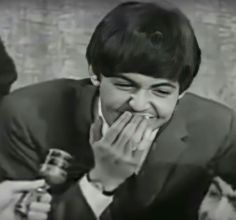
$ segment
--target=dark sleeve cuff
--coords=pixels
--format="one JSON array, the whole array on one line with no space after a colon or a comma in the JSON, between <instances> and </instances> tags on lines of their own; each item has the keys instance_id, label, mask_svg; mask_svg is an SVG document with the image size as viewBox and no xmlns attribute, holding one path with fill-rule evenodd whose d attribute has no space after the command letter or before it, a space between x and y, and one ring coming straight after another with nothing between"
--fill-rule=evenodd
<instances>
[{"instance_id":1,"label":"dark sleeve cuff","mask_svg":"<svg viewBox=\"0 0 236 220\"><path fill-rule=\"evenodd\" d=\"M54 198L52 209L52 214L51 212L52 217L51 220L96 220L96 218L94 214L86 200L83 195L79 186L76 181L64 194Z\"/></svg>"}]
</instances>

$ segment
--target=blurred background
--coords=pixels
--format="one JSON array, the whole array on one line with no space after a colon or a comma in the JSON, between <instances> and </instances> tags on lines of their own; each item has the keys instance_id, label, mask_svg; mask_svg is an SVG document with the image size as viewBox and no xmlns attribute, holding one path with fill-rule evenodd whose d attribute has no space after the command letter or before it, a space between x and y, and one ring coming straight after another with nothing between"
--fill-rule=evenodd
<instances>
[{"instance_id":1,"label":"blurred background","mask_svg":"<svg viewBox=\"0 0 236 220\"><path fill-rule=\"evenodd\" d=\"M121 2L126 2L121 0L0 0L0 34L6 46L7 50L15 61L18 73L18 79L13 86L13 90L30 84L52 79L68 77L73 78L83 78L88 76L87 65L85 58L86 47L94 28L103 16L116 5ZM202 52L202 64L199 74L196 79L190 90L196 93L224 103L236 109L236 0L169 0L178 6L190 18L200 45Z\"/></svg>"}]
</instances>

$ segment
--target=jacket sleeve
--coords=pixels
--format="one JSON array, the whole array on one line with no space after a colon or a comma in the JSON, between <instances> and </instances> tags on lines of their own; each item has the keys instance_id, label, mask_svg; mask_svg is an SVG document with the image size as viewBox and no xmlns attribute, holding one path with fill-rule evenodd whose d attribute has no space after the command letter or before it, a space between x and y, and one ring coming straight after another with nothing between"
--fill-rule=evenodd
<instances>
[{"instance_id":1,"label":"jacket sleeve","mask_svg":"<svg viewBox=\"0 0 236 220\"><path fill-rule=\"evenodd\" d=\"M30 109L24 112L21 106L25 104L18 105L16 104L20 104L15 100L7 97L3 99L1 104L0 111L0 169L1 172L0 175L1 180L8 179L33 179L37 176L38 170L40 163L39 149L36 148L36 144L32 142L31 134L27 126L25 119L29 113Z\"/></svg>"}]
</instances>

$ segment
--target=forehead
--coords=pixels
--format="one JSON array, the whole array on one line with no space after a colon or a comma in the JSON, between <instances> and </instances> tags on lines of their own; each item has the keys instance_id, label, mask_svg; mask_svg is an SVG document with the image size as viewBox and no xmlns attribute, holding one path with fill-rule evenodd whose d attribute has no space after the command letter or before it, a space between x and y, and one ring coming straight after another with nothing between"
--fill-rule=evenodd
<instances>
[{"instance_id":1,"label":"forehead","mask_svg":"<svg viewBox=\"0 0 236 220\"><path fill-rule=\"evenodd\" d=\"M166 84L178 85L180 84L176 81L170 80L171 79L162 78L158 78L141 74L139 73L120 73L122 74L118 74L115 76L111 78L117 79L121 79L129 81L142 85L149 85Z\"/></svg>"},{"instance_id":2,"label":"forehead","mask_svg":"<svg viewBox=\"0 0 236 220\"><path fill-rule=\"evenodd\" d=\"M213 180L212 184L220 188L223 194L231 195L232 196L236 196L236 189L233 189L232 185L231 185L225 181L221 178L219 177L215 177Z\"/></svg>"}]
</instances>

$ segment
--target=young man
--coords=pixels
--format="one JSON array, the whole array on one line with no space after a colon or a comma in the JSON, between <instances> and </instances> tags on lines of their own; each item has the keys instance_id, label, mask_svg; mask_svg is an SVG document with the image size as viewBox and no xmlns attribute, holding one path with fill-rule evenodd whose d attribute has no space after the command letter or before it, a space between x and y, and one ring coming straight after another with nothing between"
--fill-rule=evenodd
<instances>
[{"instance_id":1,"label":"young man","mask_svg":"<svg viewBox=\"0 0 236 220\"><path fill-rule=\"evenodd\" d=\"M234 154L235 148L236 128L234 112L225 106L192 94L184 94L199 70L200 61L200 50L189 20L176 8L168 3L151 3L127 2L119 5L105 16L95 29L87 49L87 57L91 78L82 80L57 80L43 83L19 90L4 99L0 112L0 159L3 172L1 179L33 179L37 177L37 172L49 148L60 148L75 156L67 179L72 184L61 196L57 196L53 203L52 219L61 220L93 219L115 220L188 219L188 215L196 205L194 199L201 191L201 182L205 179L208 165L224 161L225 154ZM197 210L192 219L197 219ZM236 161L232 158L232 167Z\"/></svg>"}]
</instances>

